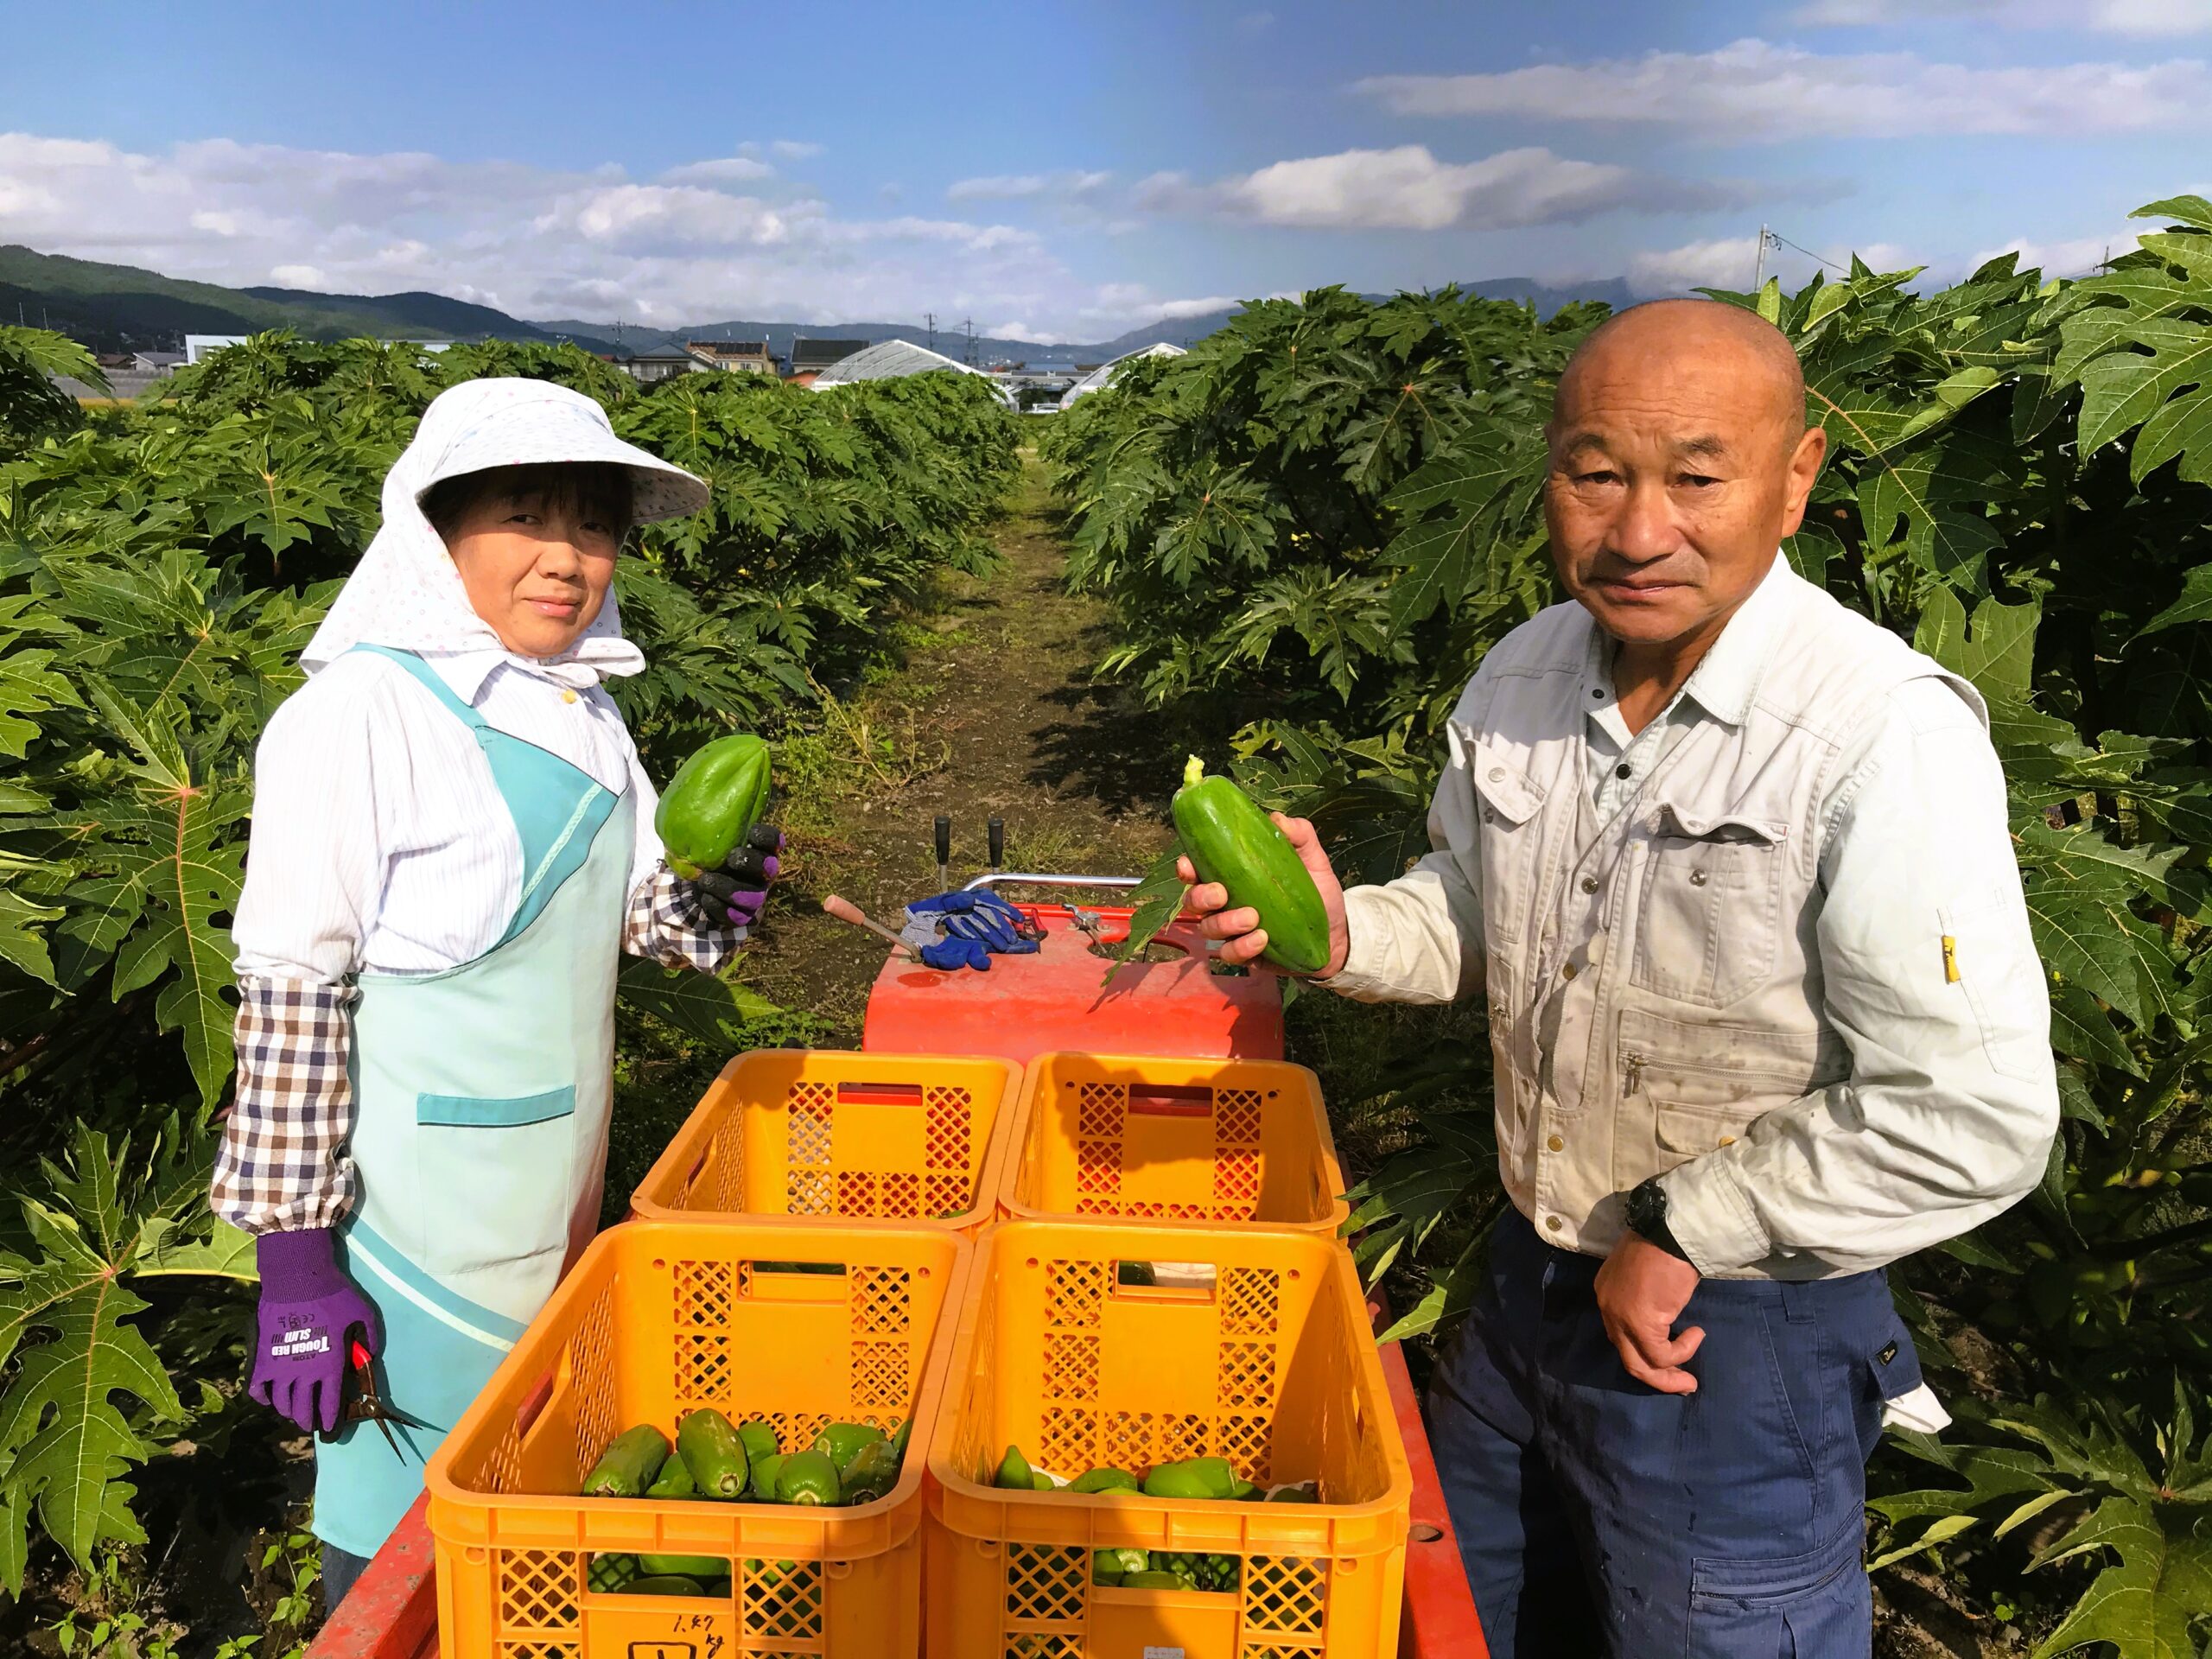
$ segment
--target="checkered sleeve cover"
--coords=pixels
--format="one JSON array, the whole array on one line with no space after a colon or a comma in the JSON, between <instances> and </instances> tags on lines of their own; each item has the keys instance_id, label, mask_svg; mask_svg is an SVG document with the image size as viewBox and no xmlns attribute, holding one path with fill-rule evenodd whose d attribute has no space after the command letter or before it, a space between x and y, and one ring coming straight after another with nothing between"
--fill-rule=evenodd
<instances>
[{"instance_id":1,"label":"checkered sleeve cover","mask_svg":"<svg viewBox=\"0 0 2212 1659\"><path fill-rule=\"evenodd\" d=\"M623 949L630 954L651 959L670 968L688 968L715 975L728 966L747 938L747 931L709 907L694 888L663 862L633 890L625 930Z\"/></svg>"},{"instance_id":2,"label":"checkered sleeve cover","mask_svg":"<svg viewBox=\"0 0 2212 1659\"><path fill-rule=\"evenodd\" d=\"M357 1178L346 1147L353 1128L354 1106L348 1068L355 990L351 985L244 976L235 1029L238 1084L215 1161L210 1198L214 1211L251 1234L335 1225L353 1203Z\"/></svg>"}]
</instances>

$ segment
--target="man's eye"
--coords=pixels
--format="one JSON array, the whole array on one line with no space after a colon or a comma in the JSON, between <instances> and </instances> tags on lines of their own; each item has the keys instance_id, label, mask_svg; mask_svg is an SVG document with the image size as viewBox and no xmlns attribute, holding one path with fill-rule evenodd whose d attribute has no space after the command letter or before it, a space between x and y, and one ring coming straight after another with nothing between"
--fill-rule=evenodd
<instances>
[{"instance_id":1,"label":"man's eye","mask_svg":"<svg viewBox=\"0 0 2212 1659\"><path fill-rule=\"evenodd\" d=\"M1574 474L1573 481L1579 486L1596 486L1609 485L1618 480L1618 474L1610 469L1599 469Z\"/></svg>"},{"instance_id":2,"label":"man's eye","mask_svg":"<svg viewBox=\"0 0 2212 1659\"><path fill-rule=\"evenodd\" d=\"M1717 485L1722 481L1717 478L1709 475L1694 474L1684 474L1679 481L1685 486L1700 489Z\"/></svg>"}]
</instances>

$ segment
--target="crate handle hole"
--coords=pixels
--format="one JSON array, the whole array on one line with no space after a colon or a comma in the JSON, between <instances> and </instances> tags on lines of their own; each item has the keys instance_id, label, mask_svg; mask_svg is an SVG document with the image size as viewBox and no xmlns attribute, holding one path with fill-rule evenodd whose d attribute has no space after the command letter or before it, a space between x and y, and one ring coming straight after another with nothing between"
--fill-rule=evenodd
<instances>
[{"instance_id":1,"label":"crate handle hole","mask_svg":"<svg viewBox=\"0 0 2212 1659\"><path fill-rule=\"evenodd\" d=\"M839 1103L920 1106L924 1101L924 1091L921 1084L889 1082L857 1082L838 1083L836 1089L836 1098Z\"/></svg>"},{"instance_id":2,"label":"crate handle hole","mask_svg":"<svg viewBox=\"0 0 2212 1659\"><path fill-rule=\"evenodd\" d=\"M1131 1084L1127 1093L1127 1110L1131 1115L1191 1117L1211 1116L1215 1093L1209 1085Z\"/></svg>"},{"instance_id":3,"label":"crate handle hole","mask_svg":"<svg viewBox=\"0 0 2212 1659\"><path fill-rule=\"evenodd\" d=\"M517 1409L514 1421L516 1434L518 1438L528 1434L550 1402L555 1382L555 1370L550 1366L532 1385Z\"/></svg>"},{"instance_id":4,"label":"crate handle hole","mask_svg":"<svg viewBox=\"0 0 2212 1659\"><path fill-rule=\"evenodd\" d=\"M1413 1524L1409 1531L1409 1539L1415 1543L1432 1543L1440 1541L1444 1535L1440 1528L1432 1523L1417 1522Z\"/></svg>"},{"instance_id":5,"label":"crate handle hole","mask_svg":"<svg viewBox=\"0 0 2212 1659\"><path fill-rule=\"evenodd\" d=\"M1116 1261L1111 1278L1113 1295L1149 1300L1208 1302L1213 1300L1217 1283L1217 1268L1211 1263L1133 1260Z\"/></svg>"},{"instance_id":6,"label":"crate handle hole","mask_svg":"<svg viewBox=\"0 0 2212 1659\"><path fill-rule=\"evenodd\" d=\"M843 1277L848 1270L845 1263L804 1261L755 1261L747 1264L753 1275L769 1275Z\"/></svg>"}]
</instances>

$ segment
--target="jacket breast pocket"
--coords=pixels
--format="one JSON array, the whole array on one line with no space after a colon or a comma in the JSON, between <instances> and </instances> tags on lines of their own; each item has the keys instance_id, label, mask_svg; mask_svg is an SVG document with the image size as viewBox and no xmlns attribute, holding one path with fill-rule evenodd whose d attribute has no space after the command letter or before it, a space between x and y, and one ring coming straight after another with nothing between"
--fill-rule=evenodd
<instances>
[{"instance_id":1,"label":"jacket breast pocket","mask_svg":"<svg viewBox=\"0 0 2212 1659\"><path fill-rule=\"evenodd\" d=\"M438 1274L463 1274L568 1249L571 1217L569 1202L575 1150L575 1089L570 1085L528 1096L497 1098L423 1094L416 1097L416 1172L421 1213L430 1218L422 1231L423 1267Z\"/></svg>"},{"instance_id":2,"label":"jacket breast pocket","mask_svg":"<svg viewBox=\"0 0 2212 1659\"><path fill-rule=\"evenodd\" d=\"M1491 944L1515 944L1525 937L1535 887L1545 789L1510 756L1463 733L1479 815L1479 856L1483 881L1484 928Z\"/></svg>"},{"instance_id":3,"label":"jacket breast pocket","mask_svg":"<svg viewBox=\"0 0 2212 1659\"><path fill-rule=\"evenodd\" d=\"M1773 975L1778 942L1780 897L1787 827L1777 822L1735 816L1709 817L1662 805L1658 823L1648 842L1630 977L1636 987L1682 1002L1712 1007L1726 1007L1755 991Z\"/></svg>"}]
</instances>

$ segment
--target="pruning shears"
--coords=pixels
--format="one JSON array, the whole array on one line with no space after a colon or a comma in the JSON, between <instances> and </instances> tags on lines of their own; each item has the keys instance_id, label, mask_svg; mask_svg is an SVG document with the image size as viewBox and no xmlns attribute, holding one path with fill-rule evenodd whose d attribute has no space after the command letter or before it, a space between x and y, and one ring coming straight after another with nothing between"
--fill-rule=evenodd
<instances>
[{"instance_id":1,"label":"pruning shears","mask_svg":"<svg viewBox=\"0 0 2212 1659\"><path fill-rule=\"evenodd\" d=\"M364 1421L373 1422L395 1454L404 1464L407 1459L389 1427L395 1421L406 1427L419 1428L425 1426L383 1401L376 1382L372 1352L359 1338L350 1338L349 1342L348 1396L340 1413L341 1424ZM334 1440L335 1434L322 1437Z\"/></svg>"}]
</instances>

